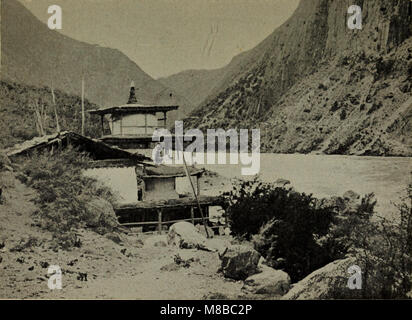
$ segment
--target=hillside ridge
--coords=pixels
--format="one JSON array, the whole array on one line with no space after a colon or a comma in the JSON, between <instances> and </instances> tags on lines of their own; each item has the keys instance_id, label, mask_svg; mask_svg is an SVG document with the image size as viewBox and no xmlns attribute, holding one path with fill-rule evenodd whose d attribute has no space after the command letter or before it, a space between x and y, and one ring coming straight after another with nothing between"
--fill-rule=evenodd
<instances>
[{"instance_id":1,"label":"hillside ridge","mask_svg":"<svg viewBox=\"0 0 412 320\"><path fill-rule=\"evenodd\" d=\"M186 119L186 127L205 129L210 128L262 128L262 150L268 152L313 152L347 154L394 155L411 155L410 141L406 131L410 129L410 112L400 108L411 95L410 81L412 69L411 64L412 2L404 0L354 1L362 7L363 21L363 30L350 30L346 24L349 1L317 0L301 1L293 16L255 48L233 59L227 68L218 92L210 94ZM380 123L395 113L399 114L388 127L386 133L381 132ZM370 145L371 140L377 141L375 145Z\"/></svg>"}]
</instances>

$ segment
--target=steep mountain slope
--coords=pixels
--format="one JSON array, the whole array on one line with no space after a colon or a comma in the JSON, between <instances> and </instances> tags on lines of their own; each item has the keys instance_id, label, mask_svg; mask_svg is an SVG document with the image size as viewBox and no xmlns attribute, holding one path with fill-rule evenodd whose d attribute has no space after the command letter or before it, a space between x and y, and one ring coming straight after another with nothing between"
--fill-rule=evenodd
<instances>
[{"instance_id":1,"label":"steep mountain slope","mask_svg":"<svg viewBox=\"0 0 412 320\"><path fill-rule=\"evenodd\" d=\"M39 135L38 129L36 129L35 112L35 105L37 104L39 112L43 107L44 113L44 122L43 120L45 134L50 134L56 132L56 125L51 90L46 87L41 88L10 82L0 81L0 149L8 147ZM81 99L77 96L67 94L59 90L54 90L60 126L62 131L68 130L81 133ZM101 129L100 120L96 117L92 117L86 112L85 131L85 135L93 137L99 137L101 133ZM85 100L85 110L97 109L98 106Z\"/></svg>"},{"instance_id":2,"label":"steep mountain slope","mask_svg":"<svg viewBox=\"0 0 412 320\"><path fill-rule=\"evenodd\" d=\"M80 95L82 75L85 80L85 95L87 99L101 106L122 104L127 102L129 87L132 79L139 90L138 95L142 102L149 103L180 104L183 110L190 104L187 100L152 78L142 70L132 61L118 50L92 45L72 39L48 28L46 24L39 21L35 16L16 0L1 1L2 20L1 25L2 34L1 41L1 50L2 79L42 87L47 86L56 88L72 94Z\"/></svg>"},{"instance_id":3,"label":"steep mountain slope","mask_svg":"<svg viewBox=\"0 0 412 320\"><path fill-rule=\"evenodd\" d=\"M292 17L255 48L233 59L219 84L186 121L186 127L212 128L251 128L260 127L262 131L262 147L264 151L281 152L312 152L399 155L411 154L410 143L410 105L412 66L411 36L412 30L412 3L408 0L347 1L319 0L306 0L301 2ZM363 30L351 30L346 26L348 6L356 3L362 7Z\"/></svg>"},{"instance_id":4,"label":"steep mountain slope","mask_svg":"<svg viewBox=\"0 0 412 320\"><path fill-rule=\"evenodd\" d=\"M226 70L224 67L219 69L211 70L188 70L163 78L157 79L167 87L171 88L190 101L191 101L193 108L205 100L212 91L220 82L223 78Z\"/></svg>"}]
</instances>

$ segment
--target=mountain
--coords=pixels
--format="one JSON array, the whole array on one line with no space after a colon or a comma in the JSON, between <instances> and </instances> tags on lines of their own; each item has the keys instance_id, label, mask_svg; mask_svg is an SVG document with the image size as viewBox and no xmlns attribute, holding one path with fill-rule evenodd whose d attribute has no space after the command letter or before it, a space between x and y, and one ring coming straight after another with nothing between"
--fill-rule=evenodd
<instances>
[{"instance_id":1,"label":"mountain","mask_svg":"<svg viewBox=\"0 0 412 320\"><path fill-rule=\"evenodd\" d=\"M207 98L213 89L217 87L224 76L225 72L225 68L219 68L221 69L209 70L186 70L170 76L157 79L163 84L168 87L173 89L191 102L193 107L197 106Z\"/></svg>"},{"instance_id":2,"label":"mountain","mask_svg":"<svg viewBox=\"0 0 412 320\"><path fill-rule=\"evenodd\" d=\"M36 124L36 119L35 107L43 115L43 119L42 123L45 134L56 133L56 124L52 94L50 88L44 87L40 88L7 81L0 81L0 149L9 147L16 144L40 135L39 129ZM59 90L54 90L56 104L58 108L58 112L59 124L62 131L73 131L79 133L81 132L81 99L77 96L68 94ZM101 127L100 120L96 117L92 117L86 112L85 125L85 135L96 138L101 135ZM85 100L84 106L86 110L96 109L98 106ZM108 125L106 122L104 130L108 130Z\"/></svg>"},{"instance_id":3,"label":"mountain","mask_svg":"<svg viewBox=\"0 0 412 320\"><path fill-rule=\"evenodd\" d=\"M205 100L195 108L185 122L185 128L261 128L262 150L269 152L311 152L372 155L411 155L411 115L412 111L411 88L412 66L412 2L408 0L347 1L343 0L303 0L288 20L255 48L234 58L229 65L220 70L214 84L209 83ZM348 7L356 3L362 8L363 30L352 30L347 27Z\"/></svg>"},{"instance_id":4,"label":"mountain","mask_svg":"<svg viewBox=\"0 0 412 320\"><path fill-rule=\"evenodd\" d=\"M191 109L191 103L171 89L163 85L149 76L124 54L116 49L106 48L78 41L50 29L21 4L15 0L1 1L2 20L1 25L1 79L39 87L54 87L70 94L81 95L81 80L83 75L85 80L85 97L90 101L100 106L105 106L125 104L128 100L130 83L134 81L137 88L140 101L144 103L179 104L182 110L177 114L172 114L172 118L176 118L179 114L183 114L185 109Z\"/></svg>"}]
</instances>

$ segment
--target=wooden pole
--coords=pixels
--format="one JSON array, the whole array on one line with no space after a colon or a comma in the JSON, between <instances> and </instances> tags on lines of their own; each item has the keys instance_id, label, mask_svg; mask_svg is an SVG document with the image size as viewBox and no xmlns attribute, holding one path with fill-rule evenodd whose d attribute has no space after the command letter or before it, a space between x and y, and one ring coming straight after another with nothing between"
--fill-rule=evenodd
<instances>
[{"instance_id":1,"label":"wooden pole","mask_svg":"<svg viewBox=\"0 0 412 320\"><path fill-rule=\"evenodd\" d=\"M195 222L194 217L195 219L194 214L194 210L193 206L190 207L191 215L191 221L194 226Z\"/></svg>"},{"instance_id":2,"label":"wooden pole","mask_svg":"<svg viewBox=\"0 0 412 320\"><path fill-rule=\"evenodd\" d=\"M162 234L162 209L159 209L157 210L158 214L158 230L159 234Z\"/></svg>"},{"instance_id":3,"label":"wooden pole","mask_svg":"<svg viewBox=\"0 0 412 320\"><path fill-rule=\"evenodd\" d=\"M190 183L194 195L196 199L199 211L200 212L204 227L206 233L206 237L209 238L209 235L206 224L206 221L203 214L200 204L195 188L191 179L190 176L185 159L184 155L184 151L182 147L182 154L185 171Z\"/></svg>"},{"instance_id":4,"label":"wooden pole","mask_svg":"<svg viewBox=\"0 0 412 320\"><path fill-rule=\"evenodd\" d=\"M56 122L56 129L59 134L61 130L60 129L59 120L58 116L56 103L54 91L53 84L53 82L51 88L52 99L54 107L54 110Z\"/></svg>"},{"instance_id":5,"label":"wooden pole","mask_svg":"<svg viewBox=\"0 0 412 320\"><path fill-rule=\"evenodd\" d=\"M82 118L81 129L81 133L84 137L85 133L85 118L84 101L84 77L82 77L82 83L81 100L81 106Z\"/></svg>"},{"instance_id":6,"label":"wooden pole","mask_svg":"<svg viewBox=\"0 0 412 320\"><path fill-rule=\"evenodd\" d=\"M104 132L104 115L101 115L101 134L103 138Z\"/></svg>"}]
</instances>

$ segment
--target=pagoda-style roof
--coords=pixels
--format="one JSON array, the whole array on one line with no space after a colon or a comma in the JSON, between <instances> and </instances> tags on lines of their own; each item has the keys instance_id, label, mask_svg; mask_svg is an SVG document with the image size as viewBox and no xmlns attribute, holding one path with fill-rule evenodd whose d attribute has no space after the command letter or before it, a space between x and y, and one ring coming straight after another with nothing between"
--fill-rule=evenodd
<instances>
[{"instance_id":1,"label":"pagoda-style roof","mask_svg":"<svg viewBox=\"0 0 412 320\"><path fill-rule=\"evenodd\" d=\"M131 104L124 105L111 107L107 107L95 110L89 110L88 112L91 114L105 115L106 114L117 114L121 113L126 114L149 113L156 112L163 112L170 111L179 109L177 105L153 105Z\"/></svg>"}]
</instances>

